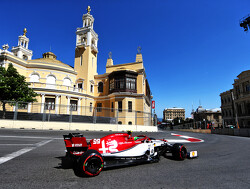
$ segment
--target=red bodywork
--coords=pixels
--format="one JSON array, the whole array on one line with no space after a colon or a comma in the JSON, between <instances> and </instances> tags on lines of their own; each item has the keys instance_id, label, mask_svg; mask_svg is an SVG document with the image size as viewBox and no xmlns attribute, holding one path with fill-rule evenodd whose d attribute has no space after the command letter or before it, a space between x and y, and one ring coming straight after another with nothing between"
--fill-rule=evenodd
<instances>
[{"instance_id":1,"label":"red bodywork","mask_svg":"<svg viewBox=\"0 0 250 189\"><path fill-rule=\"evenodd\" d=\"M141 139L135 140L134 141L134 137L126 133L117 133L115 134L111 134L104 137L95 139L91 139L89 143L87 143L86 138L81 135L75 136L65 135L64 138L65 143L67 150L71 155L80 156L85 152L92 149L97 151L102 154L105 153L119 152L130 148L135 146L136 145L141 143L143 139L148 138L148 137L142 135L141 137L144 137Z\"/></svg>"}]
</instances>

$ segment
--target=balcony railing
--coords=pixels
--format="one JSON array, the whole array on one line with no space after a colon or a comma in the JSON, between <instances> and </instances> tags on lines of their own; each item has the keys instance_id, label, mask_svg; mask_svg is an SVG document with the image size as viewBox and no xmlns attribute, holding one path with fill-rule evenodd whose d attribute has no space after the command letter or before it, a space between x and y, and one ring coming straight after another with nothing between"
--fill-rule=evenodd
<instances>
[{"instance_id":1,"label":"balcony railing","mask_svg":"<svg viewBox=\"0 0 250 189\"><path fill-rule=\"evenodd\" d=\"M84 47L85 49L86 45L86 42L85 41L83 42L84 41L80 41L76 43L76 46L79 47Z\"/></svg>"},{"instance_id":2,"label":"balcony railing","mask_svg":"<svg viewBox=\"0 0 250 189\"><path fill-rule=\"evenodd\" d=\"M59 90L68 91L72 91L82 93L86 93L86 90L82 89L83 88L78 88L69 86L54 84L43 83L37 82L27 82L30 83L30 87L33 88L37 88L52 89Z\"/></svg>"}]
</instances>

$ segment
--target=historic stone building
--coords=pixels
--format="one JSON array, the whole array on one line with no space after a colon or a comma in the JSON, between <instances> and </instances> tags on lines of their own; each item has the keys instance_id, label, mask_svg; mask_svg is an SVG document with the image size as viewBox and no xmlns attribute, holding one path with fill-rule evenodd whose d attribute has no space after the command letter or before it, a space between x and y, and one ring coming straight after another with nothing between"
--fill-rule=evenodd
<instances>
[{"instance_id":1,"label":"historic stone building","mask_svg":"<svg viewBox=\"0 0 250 189\"><path fill-rule=\"evenodd\" d=\"M134 62L116 65L113 62L111 53L106 64L106 73L99 75L97 73L98 35L93 29L94 23L94 19L90 12L90 7L88 7L87 12L82 18L83 23L82 27L76 29L76 42L74 68L58 60L55 54L51 52L47 52L43 54L42 58L32 59L33 52L29 48L29 39L26 34L26 28L23 35L19 36L17 46L12 48L11 51L8 50L9 46L4 44L2 51L0 48L0 65L7 68L11 62L21 75L26 76L26 81L30 83L30 87L34 89L37 94L37 102L40 103L40 108L35 108L30 102L27 107L27 112L38 113L42 113L49 110L50 114L69 114L89 116L117 117L117 123L122 124L151 125L151 93L148 81L146 77L145 69L143 63L142 55L139 49Z\"/></svg>"},{"instance_id":2,"label":"historic stone building","mask_svg":"<svg viewBox=\"0 0 250 189\"><path fill-rule=\"evenodd\" d=\"M212 128L221 127L222 125L222 120L221 109L219 108L209 109L205 109L201 107L203 106L199 106L196 110L191 113L195 123L195 128Z\"/></svg>"},{"instance_id":3,"label":"historic stone building","mask_svg":"<svg viewBox=\"0 0 250 189\"><path fill-rule=\"evenodd\" d=\"M250 125L250 70L248 70L240 73L234 81L233 85L233 89L227 91L220 94L221 98L221 102L222 114L225 125L230 125L232 124L241 128L248 127L249 129Z\"/></svg>"},{"instance_id":4,"label":"historic stone building","mask_svg":"<svg viewBox=\"0 0 250 189\"><path fill-rule=\"evenodd\" d=\"M233 89L226 91L220 94L221 100L221 109L223 121L223 124L225 127L229 125L236 125L235 118L234 114L235 116L234 102L232 96L233 98Z\"/></svg>"},{"instance_id":5,"label":"historic stone building","mask_svg":"<svg viewBox=\"0 0 250 189\"><path fill-rule=\"evenodd\" d=\"M183 108L178 108L174 107L172 108L168 108L164 109L163 114L163 120L172 120L178 117L179 118L183 118L181 119L185 120L185 109Z\"/></svg>"}]
</instances>

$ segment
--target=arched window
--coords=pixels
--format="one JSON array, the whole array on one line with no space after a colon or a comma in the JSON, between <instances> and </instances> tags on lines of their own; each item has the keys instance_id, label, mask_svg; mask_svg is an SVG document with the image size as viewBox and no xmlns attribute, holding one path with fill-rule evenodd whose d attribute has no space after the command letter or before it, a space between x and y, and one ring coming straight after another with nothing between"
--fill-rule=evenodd
<instances>
[{"instance_id":1,"label":"arched window","mask_svg":"<svg viewBox=\"0 0 250 189\"><path fill-rule=\"evenodd\" d=\"M121 125L123 123L120 121L117 123Z\"/></svg>"},{"instance_id":2,"label":"arched window","mask_svg":"<svg viewBox=\"0 0 250 189\"><path fill-rule=\"evenodd\" d=\"M98 91L99 93L103 92L103 84L104 83L100 82L98 84Z\"/></svg>"},{"instance_id":3,"label":"arched window","mask_svg":"<svg viewBox=\"0 0 250 189\"><path fill-rule=\"evenodd\" d=\"M71 82L70 78L67 77L63 79L63 85L67 86L71 86Z\"/></svg>"},{"instance_id":4,"label":"arched window","mask_svg":"<svg viewBox=\"0 0 250 189\"><path fill-rule=\"evenodd\" d=\"M40 77L39 76L37 73L33 73L30 77L30 82L39 82Z\"/></svg>"},{"instance_id":5,"label":"arched window","mask_svg":"<svg viewBox=\"0 0 250 189\"><path fill-rule=\"evenodd\" d=\"M129 120L128 125L132 125L132 122L130 121Z\"/></svg>"},{"instance_id":6,"label":"arched window","mask_svg":"<svg viewBox=\"0 0 250 189\"><path fill-rule=\"evenodd\" d=\"M51 75L49 75L48 77L47 75L46 86L46 87L51 88L55 88L56 80L55 76Z\"/></svg>"}]
</instances>

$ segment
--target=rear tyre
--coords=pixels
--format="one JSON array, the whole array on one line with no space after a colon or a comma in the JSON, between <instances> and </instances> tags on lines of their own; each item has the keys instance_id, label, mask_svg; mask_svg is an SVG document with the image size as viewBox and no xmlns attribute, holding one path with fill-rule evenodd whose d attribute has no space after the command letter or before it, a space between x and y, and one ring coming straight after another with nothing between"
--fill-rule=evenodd
<instances>
[{"instance_id":1,"label":"rear tyre","mask_svg":"<svg viewBox=\"0 0 250 189\"><path fill-rule=\"evenodd\" d=\"M186 147L182 144L177 143L173 145L172 150L172 155L174 159L179 160L184 160L187 156L187 151Z\"/></svg>"},{"instance_id":2,"label":"rear tyre","mask_svg":"<svg viewBox=\"0 0 250 189\"><path fill-rule=\"evenodd\" d=\"M104 163L103 159L101 155L98 151L94 150L88 150L81 156L78 165L79 173L84 176L92 176L90 177L96 176L102 171Z\"/></svg>"}]
</instances>

